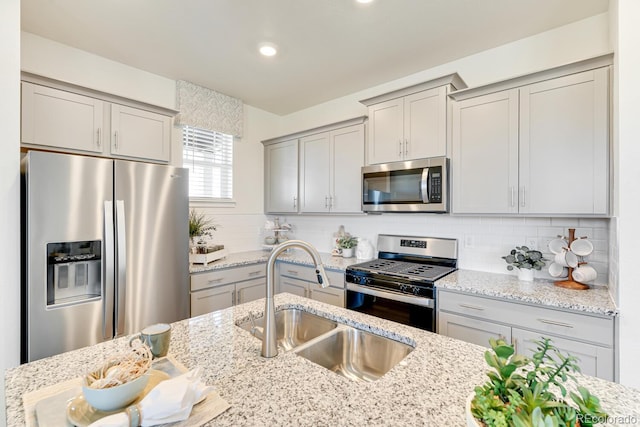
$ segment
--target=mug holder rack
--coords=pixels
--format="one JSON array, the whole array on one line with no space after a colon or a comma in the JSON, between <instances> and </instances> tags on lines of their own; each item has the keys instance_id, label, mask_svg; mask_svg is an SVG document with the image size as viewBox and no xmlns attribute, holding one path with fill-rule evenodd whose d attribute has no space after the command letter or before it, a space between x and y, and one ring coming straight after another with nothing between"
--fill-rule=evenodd
<instances>
[{"instance_id":1,"label":"mug holder rack","mask_svg":"<svg viewBox=\"0 0 640 427\"><path fill-rule=\"evenodd\" d=\"M569 289L580 290L585 290L590 288L588 285L581 283L575 281L572 275L574 268L568 266L568 276L566 280L562 280L554 282L555 286ZM568 229L569 233L568 239L567 240L569 248L572 242L576 240L575 235L575 229L573 228ZM579 262L578 266L582 265L587 264L586 262Z\"/></svg>"}]
</instances>

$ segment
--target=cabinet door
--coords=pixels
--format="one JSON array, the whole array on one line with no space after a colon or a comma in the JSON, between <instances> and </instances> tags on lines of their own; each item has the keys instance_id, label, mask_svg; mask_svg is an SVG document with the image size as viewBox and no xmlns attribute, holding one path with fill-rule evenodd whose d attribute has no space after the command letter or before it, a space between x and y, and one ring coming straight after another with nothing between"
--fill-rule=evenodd
<instances>
[{"instance_id":1,"label":"cabinet door","mask_svg":"<svg viewBox=\"0 0 640 427\"><path fill-rule=\"evenodd\" d=\"M95 153L102 153L105 138L103 126L103 110L104 102L100 100L34 84L22 82L22 92L21 143L53 147Z\"/></svg>"},{"instance_id":2,"label":"cabinet door","mask_svg":"<svg viewBox=\"0 0 640 427\"><path fill-rule=\"evenodd\" d=\"M354 213L362 211L361 203L362 197L361 168L364 163L364 125L360 124L330 132L330 153L331 159L330 184L331 190L330 211L337 213Z\"/></svg>"},{"instance_id":3,"label":"cabinet door","mask_svg":"<svg viewBox=\"0 0 640 427\"><path fill-rule=\"evenodd\" d=\"M326 132L309 136L300 139L300 212L329 212L330 202L330 132Z\"/></svg>"},{"instance_id":4,"label":"cabinet door","mask_svg":"<svg viewBox=\"0 0 640 427\"><path fill-rule=\"evenodd\" d=\"M260 279L255 279L237 283L235 284L236 295L235 304L240 304L262 298L266 298L266 281L265 277Z\"/></svg>"},{"instance_id":5,"label":"cabinet door","mask_svg":"<svg viewBox=\"0 0 640 427\"><path fill-rule=\"evenodd\" d=\"M340 307L345 307L345 291L340 289L330 288L332 287L322 288L318 285L311 284L309 287L309 297L314 300L319 301Z\"/></svg>"},{"instance_id":6,"label":"cabinet door","mask_svg":"<svg viewBox=\"0 0 640 427\"><path fill-rule=\"evenodd\" d=\"M267 213L286 213L297 212L298 208L298 139L292 140L265 146L265 209Z\"/></svg>"},{"instance_id":7,"label":"cabinet door","mask_svg":"<svg viewBox=\"0 0 640 427\"><path fill-rule=\"evenodd\" d=\"M526 86L520 89L520 212L539 214L608 214L608 179L609 149L608 68L602 68Z\"/></svg>"},{"instance_id":8,"label":"cabinet door","mask_svg":"<svg viewBox=\"0 0 640 427\"><path fill-rule=\"evenodd\" d=\"M512 333L513 343L518 353L531 357L535 353L536 345L533 341L541 339L543 335L547 338L551 339L553 344L565 354L571 354L579 359L578 364L583 374L594 376L614 382L614 366L613 349L557 337L542 333L513 328Z\"/></svg>"},{"instance_id":9,"label":"cabinet door","mask_svg":"<svg viewBox=\"0 0 640 427\"><path fill-rule=\"evenodd\" d=\"M490 348L489 340L492 338L497 339L502 339L507 342L511 342L511 327L496 323L474 319L445 312L438 312L438 333L447 336L471 343Z\"/></svg>"},{"instance_id":10,"label":"cabinet door","mask_svg":"<svg viewBox=\"0 0 640 427\"><path fill-rule=\"evenodd\" d=\"M398 98L370 106L369 109L369 132L367 150L367 164L373 164L403 160L403 107L404 103L403 98Z\"/></svg>"},{"instance_id":11,"label":"cabinet door","mask_svg":"<svg viewBox=\"0 0 640 427\"><path fill-rule=\"evenodd\" d=\"M452 155L452 212L457 213L517 213L518 167L518 90L514 89L456 102L453 106Z\"/></svg>"},{"instance_id":12,"label":"cabinet door","mask_svg":"<svg viewBox=\"0 0 640 427\"><path fill-rule=\"evenodd\" d=\"M446 156L446 128L447 120L446 115L447 87L441 87L409 95L404 98L404 160L410 160L428 157Z\"/></svg>"},{"instance_id":13,"label":"cabinet door","mask_svg":"<svg viewBox=\"0 0 640 427\"><path fill-rule=\"evenodd\" d=\"M191 292L191 317L227 308L234 305L234 301L235 285L231 284L212 288L196 292Z\"/></svg>"},{"instance_id":14,"label":"cabinet door","mask_svg":"<svg viewBox=\"0 0 640 427\"><path fill-rule=\"evenodd\" d=\"M304 281L283 276L280 276L279 287L279 292L286 292L307 298L308 294L309 283Z\"/></svg>"},{"instance_id":15,"label":"cabinet door","mask_svg":"<svg viewBox=\"0 0 640 427\"><path fill-rule=\"evenodd\" d=\"M118 157L144 159L164 162L168 162L170 157L171 131L171 117L120 105L111 104L111 155Z\"/></svg>"}]
</instances>

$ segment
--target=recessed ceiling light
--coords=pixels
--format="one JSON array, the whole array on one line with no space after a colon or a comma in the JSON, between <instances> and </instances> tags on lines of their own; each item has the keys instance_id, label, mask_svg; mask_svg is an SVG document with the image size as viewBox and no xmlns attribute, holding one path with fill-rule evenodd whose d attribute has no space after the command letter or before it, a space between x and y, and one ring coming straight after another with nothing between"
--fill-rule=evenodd
<instances>
[{"instance_id":1,"label":"recessed ceiling light","mask_svg":"<svg viewBox=\"0 0 640 427\"><path fill-rule=\"evenodd\" d=\"M356 2L363 4L371 3L374 0L356 0Z\"/></svg>"},{"instance_id":2,"label":"recessed ceiling light","mask_svg":"<svg viewBox=\"0 0 640 427\"><path fill-rule=\"evenodd\" d=\"M261 43L259 46L259 52L264 56L270 57L276 55L277 53L277 46L271 43Z\"/></svg>"}]
</instances>

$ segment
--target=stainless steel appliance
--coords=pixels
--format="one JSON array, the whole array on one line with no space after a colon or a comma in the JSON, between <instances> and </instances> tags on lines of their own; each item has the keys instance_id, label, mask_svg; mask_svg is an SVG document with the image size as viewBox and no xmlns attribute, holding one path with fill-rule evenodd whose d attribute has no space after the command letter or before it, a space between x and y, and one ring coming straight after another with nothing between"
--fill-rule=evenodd
<instances>
[{"instance_id":1,"label":"stainless steel appliance","mask_svg":"<svg viewBox=\"0 0 640 427\"><path fill-rule=\"evenodd\" d=\"M435 281L456 270L457 266L457 240L425 237L390 235L378 235L378 259L357 264L347 267L345 277L347 292L347 308L430 331L436 332L436 296L434 286Z\"/></svg>"},{"instance_id":2,"label":"stainless steel appliance","mask_svg":"<svg viewBox=\"0 0 640 427\"><path fill-rule=\"evenodd\" d=\"M31 151L22 160L22 291L21 358L24 363L132 333L156 322L172 322L188 317L189 292L188 273L188 169L135 162Z\"/></svg>"},{"instance_id":3,"label":"stainless steel appliance","mask_svg":"<svg viewBox=\"0 0 640 427\"><path fill-rule=\"evenodd\" d=\"M448 212L448 159L444 157L436 157L417 160L388 163L362 167L362 211L367 212L424 212L443 213Z\"/></svg>"}]
</instances>

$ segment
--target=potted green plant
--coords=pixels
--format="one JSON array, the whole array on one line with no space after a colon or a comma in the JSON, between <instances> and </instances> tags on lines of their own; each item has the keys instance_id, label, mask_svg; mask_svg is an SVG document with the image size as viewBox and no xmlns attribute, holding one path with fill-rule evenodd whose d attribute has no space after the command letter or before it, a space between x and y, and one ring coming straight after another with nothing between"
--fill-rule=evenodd
<instances>
[{"instance_id":1,"label":"potted green plant","mask_svg":"<svg viewBox=\"0 0 640 427\"><path fill-rule=\"evenodd\" d=\"M511 271L516 267L518 270L518 276L520 280L533 280L533 270L541 270L544 265L546 260L541 252L537 250L530 249L526 246L518 246L511 250L509 255L501 257L507 262L507 270Z\"/></svg>"},{"instance_id":2,"label":"potted green plant","mask_svg":"<svg viewBox=\"0 0 640 427\"><path fill-rule=\"evenodd\" d=\"M358 242L358 238L347 233L337 239L336 242L338 246L341 250L342 256L345 258L353 257L354 255L355 248Z\"/></svg>"},{"instance_id":3,"label":"potted green plant","mask_svg":"<svg viewBox=\"0 0 640 427\"><path fill-rule=\"evenodd\" d=\"M479 426L549 427L560 426L588 427L607 420L607 415L600 406L599 399L583 387L579 386L573 373L579 372L576 356L562 354L547 337L540 340L535 342L536 350L531 358L516 354L513 347L502 340L490 339L491 349L485 352L485 360L491 369L487 373L489 379L484 385L476 387L467 407L467 424ZM568 391L566 380L571 380L576 386L576 391Z\"/></svg>"},{"instance_id":4,"label":"potted green plant","mask_svg":"<svg viewBox=\"0 0 640 427\"><path fill-rule=\"evenodd\" d=\"M198 213L195 209L191 209L189 216L189 234L190 240L193 246L206 243L204 240L204 236L211 236L211 232L217 230L216 225L215 225L201 213Z\"/></svg>"}]
</instances>

